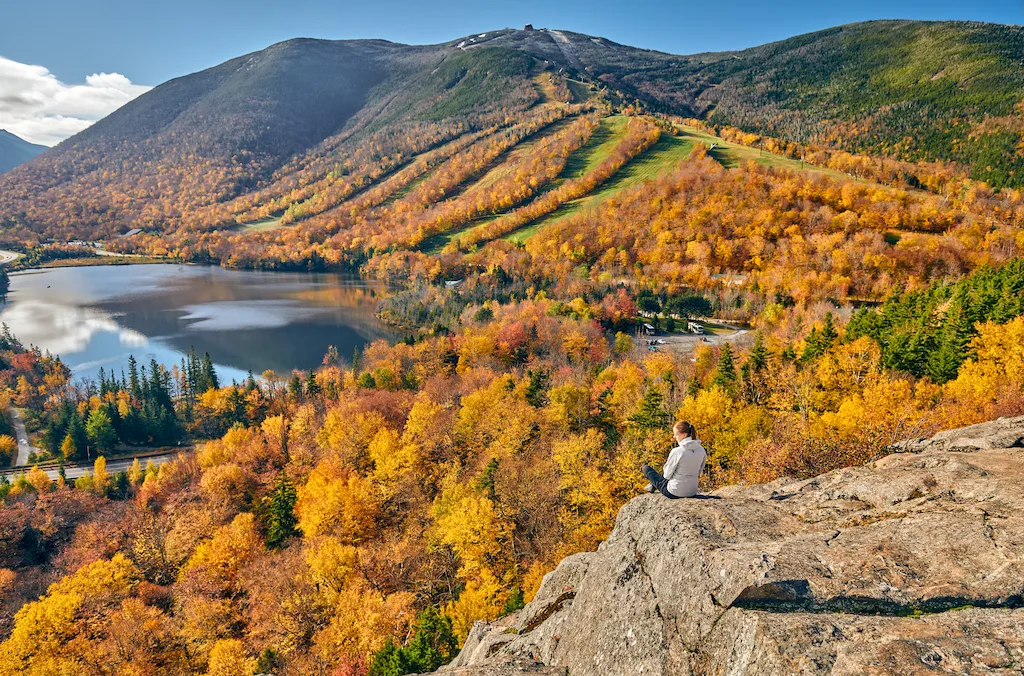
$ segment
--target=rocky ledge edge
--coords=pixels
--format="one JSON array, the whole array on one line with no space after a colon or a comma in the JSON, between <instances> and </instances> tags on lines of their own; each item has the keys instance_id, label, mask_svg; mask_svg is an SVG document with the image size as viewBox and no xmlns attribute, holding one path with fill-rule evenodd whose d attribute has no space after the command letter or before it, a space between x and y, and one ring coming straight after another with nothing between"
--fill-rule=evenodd
<instances>
[{"instance_id":1,"label":"rocky ledge edge","mask_svg":"<svg viewBox=\"0 0 1024 676\"><path fill-rule=\"evenodd\" d=\"M650 494L635 498L621 509L613 532L597 551L572 555L546 576L535 598L521 611L489 623L477 622L458 657L439 673L463 676L654 674L1024 674L1024 417L994 421L900 444L897 452L865 466L837 470L809 480L781 480L764 485L726 487L702 498L671 501Z\"/></svg>"}]
</instances>

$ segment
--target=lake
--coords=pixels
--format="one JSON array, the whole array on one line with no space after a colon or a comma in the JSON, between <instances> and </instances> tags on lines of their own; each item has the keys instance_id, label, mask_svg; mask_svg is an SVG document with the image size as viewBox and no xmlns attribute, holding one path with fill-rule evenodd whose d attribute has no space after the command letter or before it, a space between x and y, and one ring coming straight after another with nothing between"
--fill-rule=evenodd
<instances>
[{"instance_id":1,"label":"lake","mask_svg":"<svg viewBox=\"0 0 1024 676\"><path fill-rule=\"evenodd\" d=\"M222 383L240 380L251 370L257 375L268 368L282 374L319 365L329 346L335 346L343 359L350 359L354 349L379 338L394 339L392 332L375 318L376 305L385 288L375 283L334 274L246 271L204 266L168 265L127 265L44 269L13 273L8 297L0 316L21 342L61 356L77 378L94 378L101 367L119 372L132 354L142 365L152 358L169 367L178 363L193 345L200 357L207 351L216 365Z\"/></svg>"}]
</instances>

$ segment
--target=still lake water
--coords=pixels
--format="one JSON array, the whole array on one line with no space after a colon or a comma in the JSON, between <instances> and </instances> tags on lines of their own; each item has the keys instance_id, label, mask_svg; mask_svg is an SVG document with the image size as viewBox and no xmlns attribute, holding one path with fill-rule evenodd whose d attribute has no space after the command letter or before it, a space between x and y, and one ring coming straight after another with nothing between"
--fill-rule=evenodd
<instances>
[{"instance_id":1,"label":"still lake water","mask_svg":"<svg viewBox=\"0 0 1024 676\"><path fill-rule=\"evenodd\" d=\"M129 265L45 269L12 274L10 292L0 311L0 321L6 323L21 342L61 356L77 378L95 378L100 367L120 373L131 354L143 365L153 358L170 368L193 346L200 356L209 351L223 383L243 379L250 369L257 375L268 368L282 374L319 365L329 346L334 345L343 359L350 358L354 349L379 338L395 338L373 315L384 287L371 282L333 274L244 271L202 266L166 265Z\"/></svg>"}]
</instances>

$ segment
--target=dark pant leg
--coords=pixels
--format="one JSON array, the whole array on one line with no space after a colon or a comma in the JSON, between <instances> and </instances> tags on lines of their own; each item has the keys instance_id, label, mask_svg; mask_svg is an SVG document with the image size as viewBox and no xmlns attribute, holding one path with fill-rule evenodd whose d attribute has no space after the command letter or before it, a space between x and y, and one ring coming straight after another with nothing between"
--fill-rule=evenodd
<instances>
[{"instance_id":1,"label":"dark pant leg","mask_svg":"<svg viewBox=\"0 0 1024 676\"><path fill-rule=\"evenodd\" d=\"M645 463L642 467L642 471L644 475L655 489L662 493L666 497L670 499L675 499L678 497L670 493L667 486L668 480L658 472Z\"/></svg>"}]
</instances>

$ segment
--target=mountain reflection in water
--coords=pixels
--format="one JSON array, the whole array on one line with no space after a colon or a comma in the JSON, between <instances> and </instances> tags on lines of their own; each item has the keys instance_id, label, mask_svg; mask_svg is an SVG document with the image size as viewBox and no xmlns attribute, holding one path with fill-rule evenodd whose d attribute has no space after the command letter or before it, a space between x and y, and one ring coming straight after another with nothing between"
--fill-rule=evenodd
<instances>
[{"instance_id":1,"label":"mountain reflection in water","mask_svg":"<svg viewBox=\"0 0 1024 676\"><path fill-rule=\"evenodd\" d=\"M171 367L193 346L200 355L209 351L224 382L268 369L281 373L318 366L329 345L336 346L343 359L351 355L354 349L379 338L394 338L374 315L383 287L373 282L333 274L244 271L209 267L172 265L69 267L11 274L11 289L0 317L23 343L60 355L78 377L95 377L100 367L121 372L131 353L143 364L151 358Z\"/></svg>"}]
</instances>

